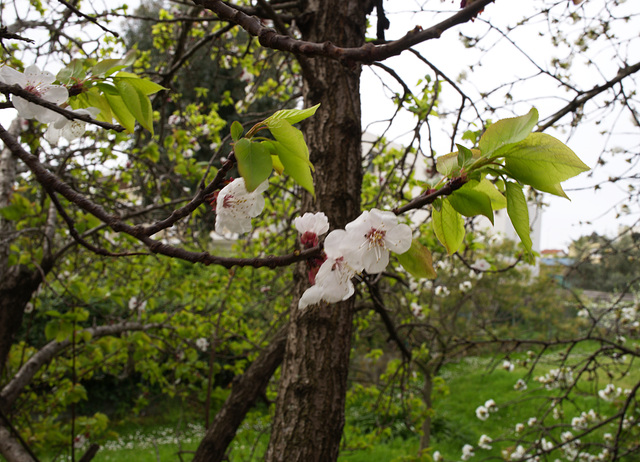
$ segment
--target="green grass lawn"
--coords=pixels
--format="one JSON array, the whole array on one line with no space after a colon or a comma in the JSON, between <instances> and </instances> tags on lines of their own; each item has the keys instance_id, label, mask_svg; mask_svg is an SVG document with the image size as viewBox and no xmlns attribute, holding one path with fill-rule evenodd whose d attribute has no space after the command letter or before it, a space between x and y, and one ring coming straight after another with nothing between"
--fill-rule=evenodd
<instances>
[{"instance_id":1,"label":"green grass lawn","mask_svg":"<svg viewBox=\"0 0 640 462\"><path fill-rule=\"evenodd\" d=\"M549 372L554 366L551 362L558 353L550 353L539 364L532 376L528 376L528 368L519 365L511 373L501 368L501 361L492 364L489 358L470 357L445 367L442 374L450 393L435 396L432 432L432 451L438 451L448 460L460 461L462 446L472 444L476 456L470 460L501 459L501 450L506 449L512 451L522 442L531 442L542 438L559 440L561 432L571 430L571 419L582 411L592 409L601 416L612 416L616 411L616 405L594 397L593 392L604 388L612 379L596 375L583 377L571 398L563 407L564 418L555 419L549 407L551 391L533 379ZM204 431L199 417L188 417L174 412L160 421L152 417L130 420L113 428L120 436L104 443L94 460L98 462L131 460L137 462L178 461L180 451L185 462L191 460L190 451L194 451ZM380 438L359 449L342 451L340 462L377 462L430 460L428 456L418 457L420 436L416 429L405 430L401 432L391 433L385 438ZM269 439L269 428L266 410L251 412L231 446L230 459L233 462L262 460ZM483 421L476 416L476 408L492 398L499 409ZM640 379L640 371L633 371L615 384L624 387ZM478 440L482 434L490 436L494 441L490 450L478 448ZM582 441L600 443L605 432L613 432L611 425ZM543 417L545 426L555 426L552 431L544 433L540 424L529 420L534 416ZM514 385L519 378L527 381L527 390L515 390ZM574 361L579 361L594 350L585 347ZM511 356L514 363L527 356L523 353ZM359 410L347 408L347 420ZM518 433L514 432L516 424L523 424L523 429ZM566 460L558 452L551 459ZM353 435L345 434L345 441L352 441Z\"/></svg>"}]
</instances>

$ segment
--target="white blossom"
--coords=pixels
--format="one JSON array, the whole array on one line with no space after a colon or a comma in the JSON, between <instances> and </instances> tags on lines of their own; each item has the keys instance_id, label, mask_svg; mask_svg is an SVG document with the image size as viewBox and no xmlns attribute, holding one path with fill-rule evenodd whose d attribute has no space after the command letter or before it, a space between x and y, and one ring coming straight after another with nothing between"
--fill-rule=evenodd
<instances>
[{"instance_id":1,"label":"white blossom","mask_svg":"<svg viewBox=\"0 0 640 462\"><path fill-rule=\"evenodd\" d=\"M205 352L208 350L209 346L209 341L205 338L198 338L195 343L196 343L196 347L203 352Z\"/></svg>"},{"instance_id":2,"label":"white blossom","mask_svg":"<svg viewBox=\"0 0 640 462\"><path fill-rule=\"evenodd\" d=\"M525 381L522 379L518 379L518 380L514 386L514 390L524 391L527 389L527 385Z\"/></svg>"},{"instance_id":3,"label":"white blossom","mask_svg":"<svg viewBox=\"0 0 640 462\"><path fill-rule=\"evenodd\" d=\"M24 74L10 67L5 65L0 68L0 81L9 85L18 85L27 91L37 96L46 101L56 104L64 103L68 98L68 92L65 87L57 85L51 85L55 80L55 76L49 72L40 70L37 66L33 65L26 68ZM21 117L28 119L35 119L43 123L50 123L55 121L59 117L58 113L34 103L28 101L18 96L12 95L12 102Z\"/></svg>"},{"instance_id":4,"label":"white blossom","mask_svg":"<svg viewBox=\"0 0 640 462\"><path fill-rule=\"evenodd\" d=\"M143 311L146 307L147 301L139 301L137 297L134 296L129 299L128 306L129 310L133 311L137 309L138 310Z\"/></svg>"},{"instance_id":5,"label":"white blossom","mask_svg":"<svg viewBox=\"0 0 640 462\"><path fill-rule=\"evenodd\" d=\"M538 421L536 417L532 417L528 419L527 425L531 427L536 425Z\"/></svg>"},{"instance_id":6,"label":"white blossom","mask_svg":"<svg viewBox=\"0 0 640 462\"><path fill-rule=\"evenodd\" d=\"M459 289L461 292L465 292L471 289L472 287L472 283L469 281L465 281L459 284Z\"/></svg>"},{"instance_id":7,"label":"white blossom","mask_svg":"<svg viewBox=\"0 0 640 462\"><path fill-rule=\"evenodd\" d=\"M486 401L484 405L490 412L494 412L498 410L498 408L495 401L492 399L490 399Z\"/></svg>"},{"instance_id":8,"label":"white blossom","mask_svg":"<svg viewBox=\"0 0 640 462\"><path fill-rule=\"evenodd\" d=\"M510 460L515 461L520 460L524 458L526 454L526 452L523 446L522 445L518 445L516 449L510 456Z\"/></svg>"},{"instance_id":9,"label":"white blossom","mask_svg":"<svg viewBox=\"0 0 640 462\"><path fill-rule=\"evenodd\" d=\"M462 454L461 458L464 462L465 461L474 456L476 454L472 451L474 450L473 446L469 445L470 444L465 444L462 449Z\"/></svg>"},{"instance_id":10,"label":"white blossom","mask_svg":"<svg viewBox=\"0 0 640 462\"><path fill-rule=\"evenodd\" d=\"M444 297L449 295L451 293L450 292L446 286L437 286L435 289L435 295Z\"/></svg>"},{"instance_id":11,"label":"white blossom","mask_svg":"<svg viewBox=\"0 0 640 462\"><path fill-rule=\"evenodd\" d=\"M516 433L520 433L524 431L525 427L525 425L521 423L517 423L515 426L515 431Z\"/></svg>"},{"instance_id":12,"label":"white blossom","mask_svg":"<svg viewBox=\"0 0 640 462\"><path fill-rule=\"evenodd\" d=\"M48 126L47 130L44 135L45 139L51 144L57 144L61 136L68 141L71 141L81 137L86 132L86 122L76 119L70 120L60 114L58 119ZM94 118L100 113L99 109L90 106L89 108L79 109L72 111L73 112L80 115L87 115Z\"/></svg>"},{"instance_id":13,"label":"white blossom","mask_svg":"<svg viewBox=\"0 0 640 462\"><path fill-rule=\"evenodd\" d=\"M302 244L306 244L317 245L318 241L317 240L318 236L325 234L329 229L329 220L323 212L313 213L306 212L302 217L296 217L294 220L294 226L301 235L301 240Z\"/></svg>"},{"instance_id":14,"label":"white blossom","mask_svg":"<svg viewBox=\"0 0 640 462\"><path fill-rule=\"evenodd\" d=\"M302 309L310 305L318 303L323 300L329 303L333 303L347 299L353 294L355 290L351 280L357 271L350 259L344 256L347 249L344 247L346 231L342 230L334 230L329 234L325 240L325 252L327 255L327 260L321 265L315 278L315 285L306 290L299 301L299 308Z\"/></svg>"},{"instance_id":15,"label":"white blossom","mask_svg":"<svg viewBox=\"0 0 640 462\"><path fill-rule=\"evenodd\" d=\"M424 317L424 315L422 305L419 304L415 302L412 302L410 306L411 311L414 316L419 319L425 318Z\"/></svg>"},{"instance_id":16,"label":"white blossom","mask_svg":"<svg viewBox=\"0 0 640 462\"><path fill-rule=\"evenodd\" d=\"M616 398L619 397L622 392L621 387L616 389L615 385L609 383L603 390L599 390L598 393L599 396L606 401L612 401Z\"/></svg>"},{"instance_id":17,"label":"white blossom","mask_svg":"<svg viewBox=\"0 0 640 462\"><path fill-rule=\"evenodd\" d=\"M508 360L504 360L502 366L502 368L509 372L512 372L514 369L514 365Z\"/></svg>"},{"instance_id":18,"label":"white blossom","mask_svg":"<svg viewBox=\"0 0 640 462\"><path fill-rule=\"evenodd\" d=\"M480 448L488 450L492 449L491 443L493 442L492 438L484 434L480 437L478 444Z\"/></svg>"},{"instance_id":19,"label":"white blossom","mask_svg":"<svg viewBox=\"0 0 640 462\"><path fill-rule=\"evenodd\" d=\"M487 420L489 416L489 411L486 407L481 405L477 407L475 411L477 418L483 421Z\"/></svg>"},{"instance_id":20,"label":"white blossom","mask_svg":"<svg viewBox=\"0 0 640 462\"><path fill-rule=\"evenodd\" d=\"M441 454L439 451L435 451L432 457L434 462L441 462L443 459Z\"/></svg>"},{"instance_id":21,"label":"white blossom","mask_svg":"<svg viewBox=\"0 0 640 462\"><path fill-rule=\"evenodd\" d=\"M221 190L217 198L216 209L216 216L215 229L218 234L224 235L230 233L243 233L251 231L251 218L259 215L263 210L265 203L262 193L268 188L268 181L263 182L254 191L250 192L246 191L245 183L243 178L237 178Z\"/></svg>"},{"instance_id":22,"label":"white blossom","mask_svg":"<svg viewBox=\"0 0 640 462\"><path fill-rule=\"evenodd\" d=\"M352 249L355 257L364 270L370 273L381 273L389 263L389 251L399 254L406 252L411 247L412 237L411 229L405 224L399 224L396 215L391 212L381 211L376 209L364 212L354 221L346 225L345 245Z\"/></svg>"},{"instance_id":23,"label":"white blossom","mask_svg":"<svg viewBox=\"0 0 640 462\"><path fill-rule=\"evenodd\" d=\"M471 266L471 268L475 270L480 272L490 270L491 266L486 260L482 259L477 259Z\"/></svg>"}]
</instances>

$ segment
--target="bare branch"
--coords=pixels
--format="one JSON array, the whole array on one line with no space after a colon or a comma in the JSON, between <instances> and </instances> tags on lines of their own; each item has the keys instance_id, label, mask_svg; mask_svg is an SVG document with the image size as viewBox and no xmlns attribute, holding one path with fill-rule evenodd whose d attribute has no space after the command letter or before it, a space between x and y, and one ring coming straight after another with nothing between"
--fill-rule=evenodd
<instances>
[{"instance_id":1,"label":"bare branch","mask_svg":"<svg viewBox=\"0 0 640 462\"><path fill-rule=\"evenodd\" d=\"M197 4L211 10L221 18L238 24L250 34L258 37L261 44L265 47L307 56L325 56L348 64L359 63L370 63L384 60L390 57L398 55L416 44L429 40L439 38L442 33L455 26L469 21L494 0L479 0L474 2L447 19L429 28L424 30L418 26L400 39L381 45L366 44L360 47L348 48L342 48L330 42L318 43L309 42L278 34L276 31L263 25L257 17L252 17L233 7L226 4L220 0L192 0Z\"/></svg>"}]
</instances>

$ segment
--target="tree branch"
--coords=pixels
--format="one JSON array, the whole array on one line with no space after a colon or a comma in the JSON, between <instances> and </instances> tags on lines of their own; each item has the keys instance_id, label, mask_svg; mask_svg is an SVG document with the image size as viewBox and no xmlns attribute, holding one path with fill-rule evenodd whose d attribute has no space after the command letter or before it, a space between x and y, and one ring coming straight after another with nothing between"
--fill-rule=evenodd
<instances>
[{"instance_id":1,"label":"tree branch","mask_svg":"<svg viewBox=\"0 0 640 462\"><path fill-rule=\"evenodd\" d=\"M192 0L197 4L213 11L219 18L236 23L252 35L258 37L260 44L265 47L307 56L324 56L349 64L358 63L371 63L375 61L381 61L399 54L417 44L429 40L439 38L445 31L455 26L469 21L494 0L477 0L445 20L425 30L418 26L400 39L380 45L366 44L360 47L348 48L342 48L330 42L319 43L309 42L278 34L275 30L264 26L258 18L247 15L238 9L228 5L220 0Z\"/></svg>"},{"instance_id":2,"label":"tree branch","mask_svg":"<svg viewBox=\"0 0 640 462\"><path fill-rule=\"evenodd\" d=\"M318 256L322 250L319 246L283 256L269 256L261 258L244 258L222 257L212 255L207 252L195 252L172 246L148 237L156 227L133 226L123 222L119 216L110 214L102 207L76 191L44 167L37 157L27 152L0 124L0 138L10 150L26 164L42 186L57 192L71 202L85 211L95 216L117 232L123 232L136 238L149 248L152 252L196 263L201 263L207 265L215 264L230 268L234 266L268 267L273 268L284 266ZM216 189L211 185L202 191L186 206L173 213L165 222L173 224L181 216L186 216L188 210L194 210L201 203L195 199L202 196L211 188ZM223 175L221 167L216 178Z\"/></svg>"},{"instance_id":3,"label":"tree branch","mask_svg":"<svg viewBox=\"0 0 640 462\"><path fill-rule=\"evenodd\" d=\"M124 131L126 129L121 126L99 121L86 114L79 114L69 110L67 110L51 102L45 100L26 90L25 90L18 85L10 85L0 82L0 92L7 94L7 93L16 95L30 102L34 103L58 113L70 120L77 119L103 128L120 132Z\"/></svg>"},{"instance_id":4,"label":"tree branch","mask_svg":"<svg viewBox=\"0 0 640 462\"><path fill-rule=\"evenodd\" d=\"M588 101L600 94L611 88L628 76L640 71L640 62L620 69L615 77L604 84L593 88L589 91L580 94L576 97L564 107L549 118L547 120L544 124L539 125L537 131L542 132L550 127L567 114L574 112Z\"/></svg>"},{"instance_id":5,"label":"tree branch","mask_svg":"<svg viewBox=\"0 0 640 462\"><path fill-rule=\"evenodd\" d=\"M59 353L71 345L71 340L65 340L63 341L52 341L47 344L31 357L25 363L5 386L0 393L0 409L9 410L21 392L31 381L40 368L52 360ZM123 322L119 324L95 327L82 330L82 332L89 332L93 338L116 335L126 331L143 331L157 328L164 327L163 323L144 324L136 322Z\"/></svg>"}]
</instances>

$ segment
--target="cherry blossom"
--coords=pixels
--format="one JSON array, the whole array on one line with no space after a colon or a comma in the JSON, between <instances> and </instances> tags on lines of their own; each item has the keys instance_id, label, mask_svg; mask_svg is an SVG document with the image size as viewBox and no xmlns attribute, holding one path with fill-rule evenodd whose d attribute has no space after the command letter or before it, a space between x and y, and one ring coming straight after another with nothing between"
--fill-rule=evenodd
<instances>
[{"instance_id":1,"label":"cherry blossom","mask_svg":"<svg viewBox=\"0 0 640 462\"><path fill-rule=\"evenodd\" d=\"M209 347L209 343L207 339L205 338L198 338L195 343L196 343L196 346L200 351L205 352L207 351Z\"/></svg>"},{"instance_id":2,"label":"cherry blossom","mask_svg":"<svg viewBox=\"0 0 640 462\"><path fill-rule=\"evenodd\" d=\"M489 411L486 407L481 405L477 407L475 412L478 419L482 420L483 421L487 420L489 417Z\"/></svg>"},{"instance_id":3,"label":"cherry blossom","mask_svg":"<svg viewBox=\"0 0 640 462\"><path fill-rule=\"evenodd\" d=\"M231 233L244 233L251 230L251 218L259 215L263 210L265 203L262 193L268 188L268 182L267 180L260 185L252 192L248 192L243 178L237 178L221 190L217 198L216 207L216 216L215 231L219 234L223 235Z\"/></svg>"},{"instance_id":4,"label":"cherry blossom","mask_svg":"<svg viewBox=\"0 0 640 462\"><path fill-rule=\"evenodd\" d=\"M148 302L145 300L141 301L135 296L134 296L129 299L128 304L128 309L132 311L137 310L144 311Z\"/></svg>"},{"instance_id":5,"label":"cherry blossom","mask_svg":"<svg viewBox=\"0 0 640 462\"><path fill-rule=\"evenodd\" d=\"M65 87L57 85L51 85L55 80L55 76L49 72L45 71L40 71L38 67L34 65L27 67L24 74L6 65L0 68L0 81L9 85L18 85L24 89L46 101L56 104L64 103L69 97L67 89ZM51 110L26 100L18 96L13 95L12 102L21 117L28 119L35 119L43 123L50 123L58 120L59 114Z\"/></svg>"},{"instance_id":6,"label":"cherry blossom","mask_svg":"<svg viewBox=\"0 0 640 462\"><path fill-rule=\"evenodd\" d=\"M57 120L48 126L48 128L44 135L45 139L52 144L57 144L61 136L68 141L71 141L81 137L84 133L86 129L86 122L76 119L70 120L63 116L59 116ZM74 110L73 112L80 115L87 115L95 118L100 113L99 109L92 107Z\"/></svg>"},{"instance_id":7,"label":"cherry blossom","mask_svg":"<svg viewBox=\"0 0 640 462\"><path fill-rule=\"evenodd\" d=\"M346 225L345 245L352 249L353 255L368 273L381 273L389 263L389 251L399 254L406 252L411 247L412 235L411 229L405 224L398 224L398 220L395 214L375 209L363 212L356 220Z\"/></svg>"},{"instance_id":8,"label":"cherry blossom","mask_svg":"<svg viewBox=\"0 0 640 462\"><path fill-rule=\"evenodd\" d=\"M342 230L334 230L329 234L325 240L325 252L327 255L327 259L320 267L315 277L315 285L306 290L299 302L299 308L303 309L310 305L318 303L323 300L329 303L333 303L348 299L355 291L353 284L351 280L359 270L354 264L349 255L348 249L345 245L346 231Z\"/></svg>"},{"instance_id":9,"label":"cherry blossom","mask_svg":"<svg viewBox=\"0 0 640 462\"><path fill-rule=\"evenodd\" d=\"M483 272L489 270L491 267L490 263L488 262L484 259L477 259L471 266L471 268L477 271Z\"/></svg>"},{"instance_id":10,"label":"cherry blossom","mask_svg":"<svg viewBox=\"0 0 640 462\"><path fill-rule=\"evenodd\" d=\"M306 247L310 246L312 247L318 245L318 236L325 234L329 229L329 220L323 212L313 213L306 212L302 217L296 217L294 220L294 226L301 235L301 243Z\"/></svg>"},{"instance_id":11,"label":"cherry blossom","mask_svg":"<svg viewBox=\"0 0 640 462\"><path fill-rule=\"evenodd\" d=\"M480 437L478 444L479 447L483 449L488 450L492 449L491 443L493 442L492 438L484 434Z\"/></svg>"},{"instance_id":12,"label":"cherry blossom","mask_svg":"<svg viewBox=\"0 0 640 462\"><path fill-rule=\"evenodd\" d=\"M473 445L465 444L462 449L462 453L461 460L465 461L474 456L476 454L472 451L474 450Z\"/></svg>"}]
</instances>

